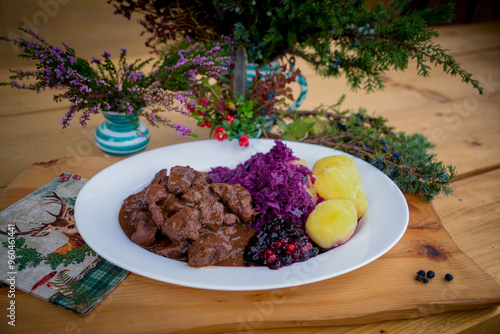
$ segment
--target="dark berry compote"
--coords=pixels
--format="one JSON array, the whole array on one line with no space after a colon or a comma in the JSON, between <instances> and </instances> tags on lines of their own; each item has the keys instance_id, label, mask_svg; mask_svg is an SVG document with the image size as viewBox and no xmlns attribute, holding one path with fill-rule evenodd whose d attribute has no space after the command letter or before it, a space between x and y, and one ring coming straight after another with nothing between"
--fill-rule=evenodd
<instances>
[{"instance_id":1,"label":"dark berry compote","mask_svg":"<svg viewBox=\"0 0 500 334\"><path fill-rule=\"evenodd\" d=\"M278 269L284 266L288 266L296 262L302 262L318 255L319 249L313 246L309 238L301 227L297 224L284 221L279 215L269 224L267 224L250 239L249 243L244 252L244 260L251 266L266 266L272 269Z\"/></svg>"}]
</instances>

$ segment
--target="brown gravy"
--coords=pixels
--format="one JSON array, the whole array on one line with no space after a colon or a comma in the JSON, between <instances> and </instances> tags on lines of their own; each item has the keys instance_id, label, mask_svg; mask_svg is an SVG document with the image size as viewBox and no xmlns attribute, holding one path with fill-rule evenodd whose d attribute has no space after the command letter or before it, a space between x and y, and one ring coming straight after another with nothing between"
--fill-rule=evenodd
<instances>
[{"instance_id":1,"label":"brown gravy","mask_svg":"<svg viewBox=\"0 0 500 334\"><path fill-rule=\"evenodd\" d=\"M192 267L200 267L209 265L224 266L245 266L243 252L249 241L256 231L249 228L249 221L257 214L251 207L251 196L241 185L209 184L204 173L198 172L188 167L177 166L172 168L169 177L164 169L158 172L151 183L138 193L130 195L123 203L119 213L119 222L122 229L129 239L143 248L162 256L189 263Z\"/></svg>"}]
</instances>

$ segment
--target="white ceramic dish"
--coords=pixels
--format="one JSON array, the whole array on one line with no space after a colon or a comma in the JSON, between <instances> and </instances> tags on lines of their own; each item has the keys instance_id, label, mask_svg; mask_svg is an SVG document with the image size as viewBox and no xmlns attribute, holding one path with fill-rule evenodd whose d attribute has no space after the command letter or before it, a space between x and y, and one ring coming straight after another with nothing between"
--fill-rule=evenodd
<instances>
[{"instance_id":1,"label":"white ceramic dish","mask_svg":"<svg viewBox=\"0 0 500 334\"><path fill-rule=\"evenodd\" d=\"M232 167L244 161L257 152L268 152L275 142L271 140L258 139L250 141L250 146L246 148L239 147L237 142L209 140L173 145L144 152L123 160L105 169L93 177L81 190L76 200L75 215L78 230L88 245L104 258L121 267L137 274L168 283L197 288L219 290L262 290L295 286L319 281L341 275L361 267L373 261L391 249L402 237L407 227L409 216L407 203L399 188L385 175L369 164L359 159L356 161L367 197L369 206L367 213L362 218L355 235L345 244L307 261L277 270L271 270L265 267L210 267L195 269L182 262L165 258L150 252L131 242L123 232L118 222L118 215L122 202L127 196L140 190L151 181L156 172L163 168L170 168L176 165L188 165L198 170L208 170L213 167L222 165ZM305 160L312 167L315 161L326 156L344 153L325 147L297 142L283 142L293 150L295 156Z\"/></svg>"}]
</instances>

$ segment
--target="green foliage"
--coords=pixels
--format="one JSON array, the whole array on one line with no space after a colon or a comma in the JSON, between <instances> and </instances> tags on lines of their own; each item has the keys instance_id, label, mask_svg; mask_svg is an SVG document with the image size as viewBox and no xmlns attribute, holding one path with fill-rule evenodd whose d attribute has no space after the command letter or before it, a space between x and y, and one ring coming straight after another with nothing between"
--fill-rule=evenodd
<instances>
[{"instance_id":1,"label":"green foliage","mask_svg":"<svg viewBox=\"0 0 500 334\"><path fill-rule=\"evenodd\" d=\"M14 247L16 256L15 260L15 264L18 265L17 271L21 271L28 267L35 267L39 265L44 259L42 255L34 248L27 247L25 244L25 239L15 234L15 240ZM7 249L9 245L7 241L1 244Z\"/></svg>"},{"instance_id":2,"label":"green foliage","mask_svg":"<svg viewBox=\"0 0 500 334\"><path fill-rule=\"evenodd\" d=\"M76 197L62 197L62 201L63 200L68 204L73 207L75 206L76 201Z\"/></svg>"},{"instance_id":3,"label":"green foliage","mask_svg":"<svg viewBox=\"0 0 500 334\"><path fill-rule=\"evenodd\" d=\"M281 139L294 140L327 146L343 151L362 159L373 165L389 177L399 186L402 191L419 195L426 200L430 201L440 194L449 195L452 191L449 185L455 177L455 168L450 165L445 165L436 159L435 154L430 151L434 146L427 138L420 134L409 135L402 132L397 132L386 124L387 120L381 117L374 117L368 116L366 110L361 109L356 112L348 110L340 110L337 105L329 107L321 107L313 111L300 111L289 113L289 123L282 122L278 123L283 132Z\"/></svg>"},{"instance_id":4,"label":"green foliage","mask_svg":"<svg viewBox=\"0 0 500 334\"><path fill-rule=\"evenodd\" d=\"M286 73L286 66L275 66L264 72L257 68L256 74L248 88L247 97L237 93L234 87L235 79L234 65L231 70L221 80L214 83L204 80L197 103L204 107L194 109L192 114L199 118L198 125L202 127L207 126L211 128L211 132L217 139L222 140L226 139L231 140L241 138L242 134L246 138L253 138L259 135L263 127L265 117L275 117L282 114L288 102L293 100L292 90L289 86L300 72L296 70L292 73Z\"/></svg>"},{"instance_id":5,"label":"green foliage","mask_svg":"<svg viewBox=\"0 0 500 334\"><path fill-rule=\"evenodd\" d=\"M263 118L258 116L258 113L255 112L254 104L252 100L247 100L245 101L242 95L239 95L237 99L235 100L236 104L236 108L234 116L236 117L231 123L226 120L222 121L222 126L227 132L229 141L234 139L238 139L242 134L246 134L251 138L259 136L260 132L263 123Z\"/></svg>"},{"instance_id":6,"label":"green foliage","mask_svg":"<svg viewBox=\"0 0 500 334\"><path fill-rule=\"evenodd\" d=\"M83 262L88 255L96 256L96 254L87 244L83 244L81 248L77 247L72 249L65 254L53 253L47 255L45 261L46 264L50 265L54 271L61 263L65 268L69 265Z\"/></svg>"},{"instance_id":7,"label":"green foliage","mask_svg":"<svg viewBox=\"0 0 500 334\"><path fill-rule=\"evenodd\" d=\"M44 256L34 248L28 247L25 243L25 239L15 234L15 239L14 248L16 252L15 264L18 265L17 271L21 271L28 267L37 267L43 260L45 264L49 264L54 271L61 263L65 268L69 265L83 262L88 255L96 256L96 253L86 244L82 245L81 248L77 247L65 254L53 253ZM1 243L6 249L9 245L7 241Z\"/></svg>"},{"instance_id":8,"label":"green foliage","mask_svg":"<svg viewBox=\"0 0 500 334\"><path fill-rule=\"evenodd\" d=\"M371 9L367 8L364 0L286 0L277 2L273 0L222 0L150 1L130 0L126 2L109 0L117 9L116 13L129 17L133 11L145 15L145 19L139 21L153 37L158 44L165 43L172 39L188 37L200 41L216 40L229 33L248 50L248 61L266 65L274 59L290 56L302 57L321 75L327 77L345 77L352 90L362 89L369 92L383 88L382 74L389 70L405 70L413 59L416 63L419 75L428 76L431 65L438 66L445 72L453 76L457 75L465 82L482 92L482 88L446 51L432 41L438 34L430 25L450 22L454 15L454 6L452 2L433 8L428 8L419 11L407 9L408 0L393 0L386 9L382 3ZM204 25L206 30L199 31Z\"/></svg>"}]
</instances>

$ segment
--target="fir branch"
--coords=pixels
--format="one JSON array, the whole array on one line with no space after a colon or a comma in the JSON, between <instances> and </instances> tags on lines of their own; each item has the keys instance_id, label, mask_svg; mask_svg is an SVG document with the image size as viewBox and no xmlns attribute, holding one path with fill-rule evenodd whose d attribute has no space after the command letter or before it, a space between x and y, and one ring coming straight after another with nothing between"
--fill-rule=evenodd
<instances>
[{"instance_id":1,"label":"fir branch","mask_svg":"<svg viewBox=\"0 0 500 334\"><path fill-rule=\"evenodd\" d=\"M388 126L386 118L368 116L366 110L362 109L356 112L338 109L338 105L326 107L322 106L314 110L304 110L293 112L288 112L286 116L292 121L287 123L279 123L283 133L272 137L290 140L295 140L329 147L343 151L368 162L392 179L400 188L404 192L419 195L426 200L430 201L440 194L448 195L453 192L449 185L456 176L455 168L451 165L445 165L436 159L435 154L430 151L434 146L427 138L420 134L409 135L402 132L396 132L393 127Z\"/></svg>"}]
</instances>

